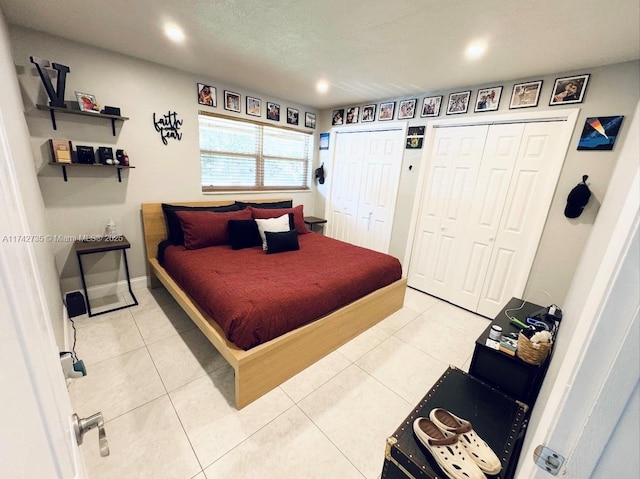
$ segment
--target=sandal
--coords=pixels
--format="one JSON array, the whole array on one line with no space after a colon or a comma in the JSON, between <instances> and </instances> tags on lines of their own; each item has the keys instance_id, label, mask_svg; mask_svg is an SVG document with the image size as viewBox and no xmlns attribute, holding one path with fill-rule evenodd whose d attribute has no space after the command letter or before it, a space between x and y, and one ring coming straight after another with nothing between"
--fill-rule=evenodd
<instances>
[{"instance_id":1,"label":"sandal","mask_svg":"<svg viewBox=\"0 0 640 479\"><path fill-rule=\"evenodd\" d=\"M492 449L477 434L473 429L471 423L454 415L445 409L437 408L431 411L429 416L431 421L444 432L446 432L458 435L460 442L468 454L483 472L490 475L494 475L499 473L502 467L499 459Z\"/></svg>"},{"instance_id":2,"label":"sandal","mask_svg":"<svg viewBox=\"0 0 640 479\"><path fill-rule=\"evenodd\" d=\"M430 420L423 417L418 417L413 424L414 433L421 443L425 446L448 477L452 479L486 479L485 475L476 464L469 456L460 442L456 434L441 430Z\"/></svg>"}]
</instances>

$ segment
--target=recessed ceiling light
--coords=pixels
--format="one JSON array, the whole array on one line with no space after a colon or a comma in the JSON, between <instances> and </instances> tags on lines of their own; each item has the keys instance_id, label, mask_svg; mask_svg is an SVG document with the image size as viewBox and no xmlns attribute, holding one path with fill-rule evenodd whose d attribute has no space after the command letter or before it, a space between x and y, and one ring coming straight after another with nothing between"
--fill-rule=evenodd
<instances>
[{"instance_id":1,"label":"recessed ceiling light","mask_svg":"<svg viewBox=\"0 0 640 479\"><path fill-rule=\"evenodd\" d=\"M326 93L329 89L329 82L326 80L319 80L316 84L316 89L318 93L322 94Z\"/></svg>"},{"instance_id":2,"label":"recessed ceiling light","mask_svg":"<svg viewBox=\"0 0 640 479\"><path fill-rule=\"evenodd\" d=\"M184 31L179 26L169 24L165 26L164 31L168 38L175 42L179 43L184 41L185 37Z\"/></svg>"},{"instance_id":3,"label":"recessed ceiling light","mask_svg":"<svg viewBox=\"0 0 640 479\"><path fill-rule=\"evenodd\" d=\"M482 41L477 41L470 44L467 48L465 52L467 58L472 59L477 59L483 56L486 51L487 47L486 43Z\"/></svg>"}]
</instances>

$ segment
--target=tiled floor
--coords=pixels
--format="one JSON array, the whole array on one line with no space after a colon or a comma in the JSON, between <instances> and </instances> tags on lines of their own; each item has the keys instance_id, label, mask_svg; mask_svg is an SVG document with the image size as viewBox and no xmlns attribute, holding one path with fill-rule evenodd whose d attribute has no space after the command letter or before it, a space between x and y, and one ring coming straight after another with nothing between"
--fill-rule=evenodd
<instances>
[{"instance_id":1,"label":"tiled floor","mask_svg":"<svg viewBox=\"0 0 640 479\"><path fill-rule=\"evenodd\" d=\"M140 305L99 316L76 318L78 358L85 360L88 376L70 381L69 390L75 412L84 417L102 411L111 453L106 459L99 456L97 430L88 431L81 448L91 479L161 478L174 479L291 479L378 479L382 470L385 441L451 363L467 371L475 340L488 324L488 320L408 288L404 308L240 411L233 407L233 371L164 289L136 291Z\"/></svg>"}]
</instances>

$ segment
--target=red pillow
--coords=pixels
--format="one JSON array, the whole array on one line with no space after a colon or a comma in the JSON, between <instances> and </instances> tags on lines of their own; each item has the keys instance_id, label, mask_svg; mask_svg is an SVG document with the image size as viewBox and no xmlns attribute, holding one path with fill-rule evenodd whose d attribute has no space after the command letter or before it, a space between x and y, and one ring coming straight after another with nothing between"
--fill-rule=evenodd
<instances>
[{"instance_id":1,"label":"red pillow","mask_svg":"<svg viewBox=\"0 0 640 479\"><path fill-rule=\"evenodd\" d=\"M268 209L248 207L247 209L251 211L253 219L261 219L276 218L286 214L293 213L294 219L294 225L298 234L305 234L310 232L304 221L303 205L299 205L291 208Z\"/></svg>"},{"instance_id":2,"label":"red pillow","mask_svg":"<svg viewBox=\"0 0 640 479\"><path fill-rule=\"evenodd\" d=\"M211 246L215 246L229 244L228 225L228 220L245 220L252 219L250 211L244 210L227 212L193 211L177 211L175 212L180 220L184 234L186 249L197 249Z\"/></svg>"}]
</instances>

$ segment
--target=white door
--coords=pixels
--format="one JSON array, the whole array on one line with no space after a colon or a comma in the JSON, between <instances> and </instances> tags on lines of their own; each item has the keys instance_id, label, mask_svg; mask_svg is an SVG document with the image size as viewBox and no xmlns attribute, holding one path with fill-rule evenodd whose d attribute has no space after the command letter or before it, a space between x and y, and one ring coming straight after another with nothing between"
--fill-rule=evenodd
<instances>
[{"instance_id":1,"label":"white door","mask_svg":"<svg viewBox=\"0 0 640 479\"><path fill-rule=\"evenodd\" d=\"M33 241L41 241L42 237L29 231L15 173L12 167L14 159L8 146L6 132L0 117L0 211L4 212L0 226L0 376L3 382L3 389L0 397L0 477L13 478L82 479L86 477L85 468L71 429L71 407L50 322L48 309L35 258Z\"/></svg>"},{"instance_id":2,"label":"white door","mask_svg":"<svg viewBox=\"0 0 640 479\"><path fill-rule=\"evenodd\" d=\"M365 142L366 152L363 159L362 178L358 208L358 227L359 237L356 243L361 246L384 253L388 252L395 207L396 203L404 143L404 133L401 129L392 131L374 132L366 133Z\"/></svg>"},{"instance_id":3,"label":"white door","mask_svg":"<svg viewBox=\"0 0 640 479\"><path fill-rule=\"evenodd\" d=\"M461 248L456 244L461 241L472 204L474 192L488 128L486 125L468 127L438 128L435 133L431 149L429 169L424 186L419 211L418 219L408 275L409 286L429 293L444 299L448 299L452 286L452 278L453 266L456 261L456 251Z\"/></svg>"},{"instance_id":4,"label":"white door","mask_svg":"<svg viewBox=\"0 0 640 479\"><path fill-rule=\"evenodd\" d=\"M449 299L453 303L473 311L477 309L498 230L525 126L525 123L494 126L490 127L488 133L473 195L473 200L467 220L462 222L461 240L453 258L451 270L451 285Z\"/></svg>"},{"instance_id":5,"label":"white door","mask_svg":"<svg viewBox=\"0 0 640 479\"><path fill-rule=\"evenodd\" d=\"M331 185L331 196L328 204L327 223L327 236L346 242L356 243L358 239L357 228L357 217L360 192L360 180L362 173L362 165L365 148L365 134L337 134L336 143L330 179Z\"/></svg>"},{"instance_id":6,"label":"white door","mask_svg":"<svg viewBox=\"0 0 640 479\"><path fill-rule=\"evenodd\" d=\"M405 131L404 127L368 131L337 131L332 170L330 179L331 189L326 216L328 220L327 229L327 236L378 251L387 252L389 247L402 161Z\"/></svg>"},{"instance_id":7,"label":"white door","mask_svg":"<svg viewBox=\"0 0 640 479\"><path fill-rule=\"evenodd\" d=\"M511 297L522 297L534 259L563 163L568 139L564 133L565 122L540 122L526 124L522 138L499 227L497 233L482 291L476 311L480 314L489 317L495 317ZM492 127L501 130L511 125L501 125Z\"/></svg>"}]
</instances>

